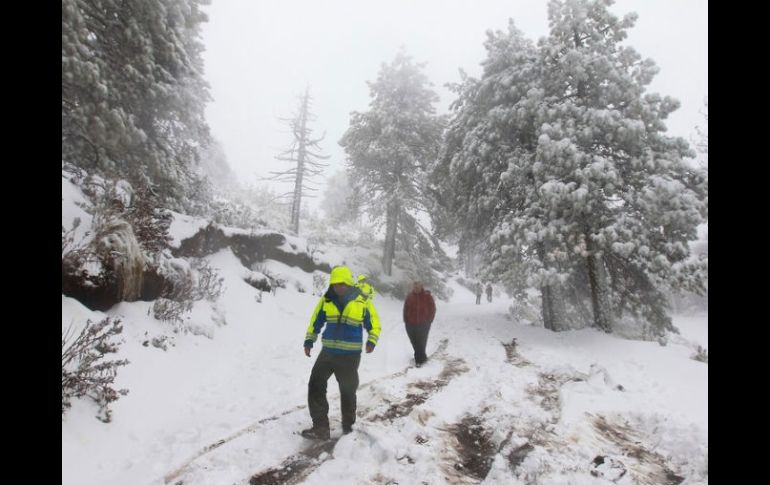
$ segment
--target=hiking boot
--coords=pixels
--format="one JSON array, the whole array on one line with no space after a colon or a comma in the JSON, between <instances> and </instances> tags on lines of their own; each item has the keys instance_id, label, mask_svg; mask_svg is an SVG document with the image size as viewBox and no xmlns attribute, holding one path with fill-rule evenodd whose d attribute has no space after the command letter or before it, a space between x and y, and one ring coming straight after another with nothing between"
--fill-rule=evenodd
<instances>
[{"instance_id":1,"label":"hiking boot","mask_svg":"<svg viewBox=\"0 0 770 485\"><path fill-rule=\"evenodd\" d=\"M330 431L328 427L315 427L315 426L308 429L302 430L301 433L302 436L309 439L328 440L330 437Z\"/></svg>"},{"instance_id":2,"label":"hiking boot","mask_svg":"<svg viewBox=\"0 0 770 485\"><path fill-rule=\"evenodd\" d=\"M352 425L343 425L342 429L342 433L344 434L348 434L352 432Z\"/></svg>"}]
</instances>

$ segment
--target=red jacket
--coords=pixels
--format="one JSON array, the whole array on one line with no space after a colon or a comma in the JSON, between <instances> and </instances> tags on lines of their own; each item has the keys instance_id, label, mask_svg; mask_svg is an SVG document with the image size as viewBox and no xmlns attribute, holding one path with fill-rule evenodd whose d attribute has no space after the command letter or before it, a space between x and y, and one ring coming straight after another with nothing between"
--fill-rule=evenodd
<instances>
[{"instance_id":1,"label":"red jacket","mask_svg":"<svg viewBox=\"0 0 770 485\"><path fill-rule=\"evenodd\" d=\"M406 324L417 325L432 323L434 318L436 309L434 300L429 291L424 290L419 293L412 291L408 294L404 304L403 313L403 319Z\"/></svg>"}]
</instances>

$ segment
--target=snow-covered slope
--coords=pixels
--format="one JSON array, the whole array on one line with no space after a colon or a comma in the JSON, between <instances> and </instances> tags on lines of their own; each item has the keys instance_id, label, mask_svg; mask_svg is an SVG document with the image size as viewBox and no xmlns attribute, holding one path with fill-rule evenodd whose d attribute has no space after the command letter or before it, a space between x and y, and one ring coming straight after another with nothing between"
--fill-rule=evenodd
<instances>
[{"instance_id":1,"label":"snow-covered slope","mask_svg":"<svg viewBox=\"0 0 770 485\"><path fill-rule=\"evenodd\" d=\"M120 303L106 312L92 312L74 299L62 295L62 328L115 315L123 321L125 341L116 357L131 361L119 369L114 388L127 388L130 393L111 404L112 422L97 421L95 403L77 399L62 420L62 483L66 485L286 483L588 483L706 483L708 479L708 364L691 359L700 346L708 347L708 315L674 316L681 333L659 343L627 340L590 329L555 333L510 320L509 300L495 296L494 302L474 305L475 295L452 280L450 302L440 302L428 345L431 361L420 369L412 367L412 351L401 320L402 302L381 294L375 300L383 327L376 351L361 356L358 419L354 433L340 438L339 394L333 379L329 381L333 441L318 447L295 434L310 423L306 407L308 377L319 348L307 359L302 349L306 326L319 296L313 296L313 274L271 259L259 266L287 283L273 293L261 292L243 281L256 268L246 268L228 247L204 258L224 277L224 291L216 304L199 300L177 328L152 318L152 302ZM368 250L338 247L315 247L319 261L332 265L344 262L356 273L369 272L376 261ZM83 237L91 217L74 202L86 202L76 187L62 178L62 222L68 229L76 216L84 222L77 237ZM204 227L206 222L177 213L171 231L175 247ZM287 237L287 251L303 249L307 241Z\"/></svg>"},{"instance_id":2,"label":"snow-covered slope","mask_svg":"<svg viewBox=\"0 0 770 485\"><path fill-rule=\"evenodd\" d=\"M507 300L475 305L473 294L457 285L452 301L440 304L427 350L432 353L443 339L447 345L425 368L409 368L412 352L401 322L401 302L379 295L376 301L383 327L379 346L361 359L358 431L339 440L335 447L321 454L321 460L294 477L308 483L443 483L447 480L470 480L487 469L487 483L557 483L603 483L623 473L622 484L669 474L687 478L691 484L707 480L708 422L708 365L691 359L694 342L707 346L707 317L681 320L684 336L664 347L654 342L629 341L588 329L556 334L507 320ZM62 483L78 485L164 483L164 477L183 479L185 484L247 483L249 478L283 465L306 444L294 433L310 422L305 406L308 375L318 349L310 360L302 354L303 335L317 297L288 288L255 300L256 290L240 279L244 267L228 249L206 258L224 275L226 288L220 302L228 324L215 328L212 339L194 335L173 335L146 314L151 302L122 303L107 313L124 318L126 341L119 356L132 362L119 372L116 384L131 391L113 404L113 422L104 424L94 418L94 405L78 400L62 422ZM62 297L63 326L71 320L102 318L71 299ZM335 383L329 382L333 435L339 435L339 402ZM173 336L173 346L166 351L142 343L163 333ZM473 459L462 446L463 436L479 443L482 458ZM301 270L284 267L288 277L298 280L308 277ZM207 452L201 451L225 438L230 441ZM515 337L518 345L505 347Z\"/></svg>"}]
</instances>

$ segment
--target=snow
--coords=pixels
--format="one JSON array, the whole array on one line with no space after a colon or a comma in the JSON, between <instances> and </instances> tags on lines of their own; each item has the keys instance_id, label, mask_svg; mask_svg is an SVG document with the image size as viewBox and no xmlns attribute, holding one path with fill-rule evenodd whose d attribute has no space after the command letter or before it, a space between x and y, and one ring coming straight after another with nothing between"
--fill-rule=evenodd
<instances>
[{"instance_id":1,"label":"snow","mask_svg":"<svg viewBox=\"0 0 770 485\"><path fill-rule=\"evenodd\" d=\"M225 236L230 237L237 235L256 235L258 236L270 234L274 234L275 232L270 230L258 229L253 229L249 230L233 227L224 226L220 226Z\"/></svg>"},{"instance_id":2,"label":"snow","mask_svg":"<svg viewBox=\"0 0 770 485\"><path fill-rule=\"evenodd\" d=\"M73 243L76 245L85 245L93 236L93 234L85 235L92 223L92 216L83 209L82 205L90 206L90 204L77 186L66 177L64 172L62 172L62 225L66 231L73 228L76 219L79 219L79 225L73 232Z\"/></svg>"},{"instance_id":3,"label":"snow","mask_svg":"<svg viewBox=\"0 0 770 485\"><path fill-rule=\"evenodd\" d=\"M176 248L180 247L182 241L193 236L199 231L209 225L210 221L204 218L186 215L173 211L168 211L173 215L173 220L169 228L170 246ZM260 229L244 229L216 224L216 227L221 230L226 237L231 237L237 235L254 235L258 236L270 234L274 234L275 231ZM284 244L281 248L289 252L297 252L290 249L288 245Z\"/></svg>"},{"instance_id":4,"label":"snow","mask_svg":"<svg viewBox=\"0 0 770 485\"><path fill-rule=\"evenodd\" d=\"M174 248L178 248L183 240L187 239L195 235L200 230L207 226L209 222L205 219L187 215L172 211L168 211L172 214L173 218L169 228L169 234L170 238L169 245Z\"/></svg>"},{"instance_id":5,"label":"snow","mask_svg":"<svg viewBox=\"0 0 770 485\"><path fill-rule=\"evenodd\" d=\"M496 448L509 437L504 453L494 453L485 483L528 483L536 478L545 483L607 483L623 467L629 471L616 483L625 483L633 473L648 473L649 464L638 464L598 432L593 422L598 419L634 430L628 432L689 483L707 482L708 428L708 365L691 359L695 345L708 346L707 315L674 317L682 333L663 347L657 342L631 341L589 329L556 333L510 321L505 297L476 306L474 294L453 282L454 298L449 302L440 302L428 345L429 355L446 339L446 350L421 368L408 368L412 351L401 322L402 303L379 293L375 300L382 324L380 343L372 354L362 354L358 397L359 421L353 434L343 436L302 483L411 483L468 480L455 464L461 462L451 430L466 416L478 416ZM77 400L62 422L62 484L162 484L165 477L191 484L246 483L250 476L277 466L307 444L294 433L311 423L305 407L308 377L319 348L308 359L302 353L303 334L318 297L311 295L312 275L270 260L264 266L289 281L303 282L307 291L299 294L292 284L256 302L257 291L242 280L244 268L228 248L206 258L225 277L225 290L219 302L228 323L220 326L207 321L206 303L199 302L189 318L210 329L209 336L177 334L148 315L152 302L121 303L106 313L91 312L70 298L62 296L62 324L113 315L123 318L125 342L117 358L129 358L130 364L120 369L115 384L131 391L113 404L113 422L104 424L94 418L95 405ZM448 368L454 371L445 384L400 417L380 419L392 406L409 401L407 395L424 392L418 382L437 383ZM332 436L340 436L339 393L333 380L328 381ZM514 471L506 458L512 449L532 447ZM164 334L172 343L166 351L143 342ZM517 338L514 360L508 359L503 345ZM608 458L600 468L591 462L599 454ZM206 452L205 447L224 439L227 443ZM351 262L353 273L362 271Z\"/></svg>"}]
</instances>

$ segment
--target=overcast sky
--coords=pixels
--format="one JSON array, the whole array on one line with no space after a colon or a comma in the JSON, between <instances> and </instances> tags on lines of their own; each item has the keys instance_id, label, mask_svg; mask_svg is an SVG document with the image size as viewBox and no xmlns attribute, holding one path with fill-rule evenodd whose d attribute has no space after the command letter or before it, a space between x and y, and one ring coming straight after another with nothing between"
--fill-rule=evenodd
<instances>
[{"instance_id":1,"label":"overcast sky","mask_svg":"<svg viewBox=\"0 0 770 485\"><path fill-rule=\"evenodd\" d=\"M486 30L506 30L508 17L513 18L518 28L533 42L547 34L547 0L213 0L206 10L210 18L203 31L205 69L213 98L206 111L213 136L222 143L230 165L242 182L256 183L270 171L288 168L288 163L273 158L291 143L285 124L278 119L291 116L296 110L298 97L308 85L314 100L314 133L327 135L320 145L323 153L331 156L328 173L344 168L344 152L337 143L349 125L349 112L368 110L369 90L365 82L375 80L381 64L392 60L401 45L417 62L427 62L425 71L442 101L436 106L439 113L447 112L453 96L443 84L459 81L458 68L477 78L486 53L483 46ZM708 0L620 0L610 8L618 16L635 10L640 15L626 42L642 55L653 59L661 70L647 90L675 97L682 105L668 120L669 133L691 139L695 126L703 124L704 100L708 93Z\"/></svg>"}]
</instances>

